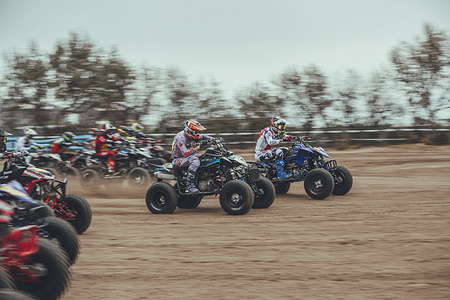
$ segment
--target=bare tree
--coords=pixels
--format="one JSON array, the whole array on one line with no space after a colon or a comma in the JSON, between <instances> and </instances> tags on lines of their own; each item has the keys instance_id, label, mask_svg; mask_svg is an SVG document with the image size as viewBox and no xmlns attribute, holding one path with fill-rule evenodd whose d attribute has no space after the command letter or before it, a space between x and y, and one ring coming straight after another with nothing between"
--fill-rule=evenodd
<instances>
[{"instance_id":1,"label":"bare tree","mask_svg":"<svg viewBox=\"0 0 450 300\"><path fill-rule=\"evenodd\" d=\"M3 101L1 112L2 119L12 127L29 126L36 126L41 127L47 124L49 118L56 118L51 113L55 107L47 100L48 92L48 79L49 67L48 58L39 52L37 44L33 42L29 46L28 53L22 54L16 53L11 57L7 57L7 72L2 84L7 93ZM58 123L56 119L54 123Z\"/></svg>"},{"instance_id":2,"label":"bare tree","mask_svg":"<svg viewBox=\"0 0 450 300\"><path fill-rule=\"evenodd\" d=\"M396 73L396 78L403 86L410 105L413 109L414 119L416 124L435 123L437 112L443 109L450 110L450 95L447 90L450 85L450 41L447 34L434 28L426 23L424 27L425 35L424 39L418 39L413 43L403 42L391 51L391 60L394 65Z\"/></svg>"}]
</instances>

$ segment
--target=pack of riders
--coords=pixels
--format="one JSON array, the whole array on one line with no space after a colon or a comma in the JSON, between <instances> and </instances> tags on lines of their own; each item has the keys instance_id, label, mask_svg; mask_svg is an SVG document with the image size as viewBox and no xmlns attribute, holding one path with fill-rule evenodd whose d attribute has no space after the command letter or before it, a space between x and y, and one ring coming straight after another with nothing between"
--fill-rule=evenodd
<instances>
[{"instance_id":1,"label":"pack of riders","mask_svg":"<svg viewBox=\"0 0 450 300\"><path fill-rule=\"evenodd\" d=\"M174 136L172 144L172 150L173 164L179 167L187 167L187 179L186 192L198 193L198 189L194 185L194 178L200 163L198 152L200 151L199 140L214 140L214 137L202 133L207 129L201 123L193 119L189 119L184 124L183 129ZM118 152L116 145L122 141L137 141L144 142L149 140L143 133L144 128L140 123L133 121L127 121L126 125L116 127L108 123L103 124L100 128L91 128L89 131L89 136L86 141L95 150L98 157L104 158L107 162L108 173L112 174L116 173L116 163L115 159ZM280 143L292 140L293 136L287 135L286 132L287 121L280 117L275 117L270 120L269 125L262 129L258 136L256 143L254 156L257 161L264 161L273 160L275 161L279 178L286 178L292 175L284 173L283 158L288 148L283 147L279 147ZM37 132L31 128L25 128L23 137L18 138L15 144L14 150L18 152L42 148L42 145L34 141L34 137L37 136ZM82 145L74 140L75 135L71 132L64 132L61 137L54 141L51 148L52 153L62 154L72 146ZM11 134L2 128L0 128L0 154L6 151L6 140Z\"/></svg>"}]
</instances>

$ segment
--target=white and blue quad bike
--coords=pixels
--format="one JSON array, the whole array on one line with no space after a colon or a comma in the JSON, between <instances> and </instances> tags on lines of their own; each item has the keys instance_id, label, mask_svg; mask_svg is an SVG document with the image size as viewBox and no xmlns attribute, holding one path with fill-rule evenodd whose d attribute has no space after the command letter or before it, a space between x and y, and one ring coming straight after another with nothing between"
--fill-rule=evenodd
<instances>
[{"instance_id":1,"label":"white and blue quad bike","mask_svg":"<svg viewBox=\"0 0 450 300\"><path fill-rule=\"evenodd\" d=\"M195 177L195 185L200 192L192 193L186 193L187 167L182 168L170 163L164 164L162 168L156 169L154 174L157 180L148 190L146 194L146 205L153 214L172 214L177 207L190 209L196 208L204 197L210 195L219 196L221 208L230 215L243 215L247 213L253 208L268 208L273 204L275 197L275 187L269 179L261 176L256 166L250 167L242 157L228 150L222 138L217 138L214 140L202 141L202 146L208 147L200 157L200 164ZM166 182L172 180L173 184Z\"/></svg>"},{"instance_id":2,"label":"white and blue quad bike","mask_svg":"<svg viewBox=\"0 0 450 300\"><path fill-rule=\"evenodd\" d=\"M277 161L273 160L257 162L248 162L253 165L257 165L261 174L269 179L275 185L276 193L281 194L287 193L292 182L304 181L304 188L306 192L311 198L321 200L328 198L331 194L336 195L345 195L351 190L353 183L352 173L346 168L342 166L338 166L336 161L331 158L322 147L311 147L307 141L309 137L294 137L294 141L290 148L284 149L285 153L283 161ZM282 176L280 173L280 167L282 170Z\"/></svg>"}]
</instances>

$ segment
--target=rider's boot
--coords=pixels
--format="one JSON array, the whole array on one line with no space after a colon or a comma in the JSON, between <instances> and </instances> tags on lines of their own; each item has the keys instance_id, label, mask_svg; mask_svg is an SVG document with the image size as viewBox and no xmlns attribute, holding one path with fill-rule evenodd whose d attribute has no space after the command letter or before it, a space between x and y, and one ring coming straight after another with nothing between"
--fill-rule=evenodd
<instances>
[{"instance_id":1,"label":"rider's boot","mask_svg":"<svg viewBox=\"0 0 450 300\"><path fill-rule=\"evenodd\" d=\"M288 178L292 176L292 174L288 174L284 172L284 161L282 160L277 160L275 161L277 172L277 178L279 179L283 179Z\"/></svg>"},{"instance_id":2,"label":"rider's boot","mask_svg":"<svg viewBox=\"0 0 450 300\"><path fill-rule=\"evenodd\" d=\"M186 193L196 193L200 191L195 187L194 183L195 177L193 174L189 174L187 175L186 188Z\"/></svg>"}]
</instances>

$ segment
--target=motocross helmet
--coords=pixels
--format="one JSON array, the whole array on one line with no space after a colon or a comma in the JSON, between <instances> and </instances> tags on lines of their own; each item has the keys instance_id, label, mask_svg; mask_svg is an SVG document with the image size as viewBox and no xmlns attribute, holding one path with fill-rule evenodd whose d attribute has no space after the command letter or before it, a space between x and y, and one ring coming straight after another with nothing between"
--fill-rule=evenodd
<instances>
[{"instance_id":1,"label":"motocross helmet","mask_svg":"<svg viewBox=\"0 0 450 300\"><path fill-rule=\"evenodd\" d=\"M25 128L24 130L24 134L27 138L31 139L35 136L39 134L33 129L31 128Z\"/></svg>"},{"instance_id":2,"label":"motocross helmet","mask_svg":"<svg viewBox=\"0 0 450 300\"><path fill-rule=\"evenodd\" d=\"M71 132L64 132L62 135L62 136L66 141L71 142L73 139L75 135Z\"/></svg>"},{"instance_id":3,"label":"motocross helmet","mask_svg":"<svg viewBox=\"0 0 450 300\"><path fill-rule=\"evenodd\" d=\"M136 122L131 125L131 130L135 132L135 133L140 132L144 129L143 125L142 125L139 123Z\"/></svg>"},{"instance_id":4,"label":"motocross helmet","mask_svg":"<svg viewBox=\"0 0 450 300\"><path fill-rule=\"evenodd\" d=\"M11 134L7 132L2 128L0 126L0 152L2 152L6 151L6 146L7 136L10 136Z\"/></svg>"},{"instance_id":5,"label":"motocross helmet","mask_svg":"<svg viewBox=\"0 0 450 300\"><path fill-rule=\"evenodd\" d=\"M119 126L117 130L118 130L119 134L124 137L130 136L129 135L129 134L131 130L129 127L122 125L123 126Z\"/></svg>"},{"instance_id":6,"label":"motocross helmet","mask_svg":"<svg viewBox=\"0 0 450 300\"><path fill-rule=\"evenodd\" d=\"M280 117L275 117L273 118L272 118L270 123L270 127L273 132L277 134L284 134L286 129L287 121L284 119Z\"/></svg>"},{"instance_id":7,"label":"motocross helmet","mask_svg":"<svg viewBox=\"0 0 450 300\"><path fill-rule=\"evenodd\" d=\"M191 119L185 122L184 130L185 134L188 138L189 138L194 140L199 138L200 137L200 133L204 130L206 130L198 121Z\"/></svg>"},{"instance_id":8,"label":"motocross helmet","mask_svg":"<svg viewBox=\"0 0 450 300\"><path fill-rule=\"evenodd\" d=\"M103 125L102 124L101 131L105 133L103 134L109 135L113 133L113 131L117 129L117 128L108 123L107 123Z\"/></svg>"}]
</instances>

